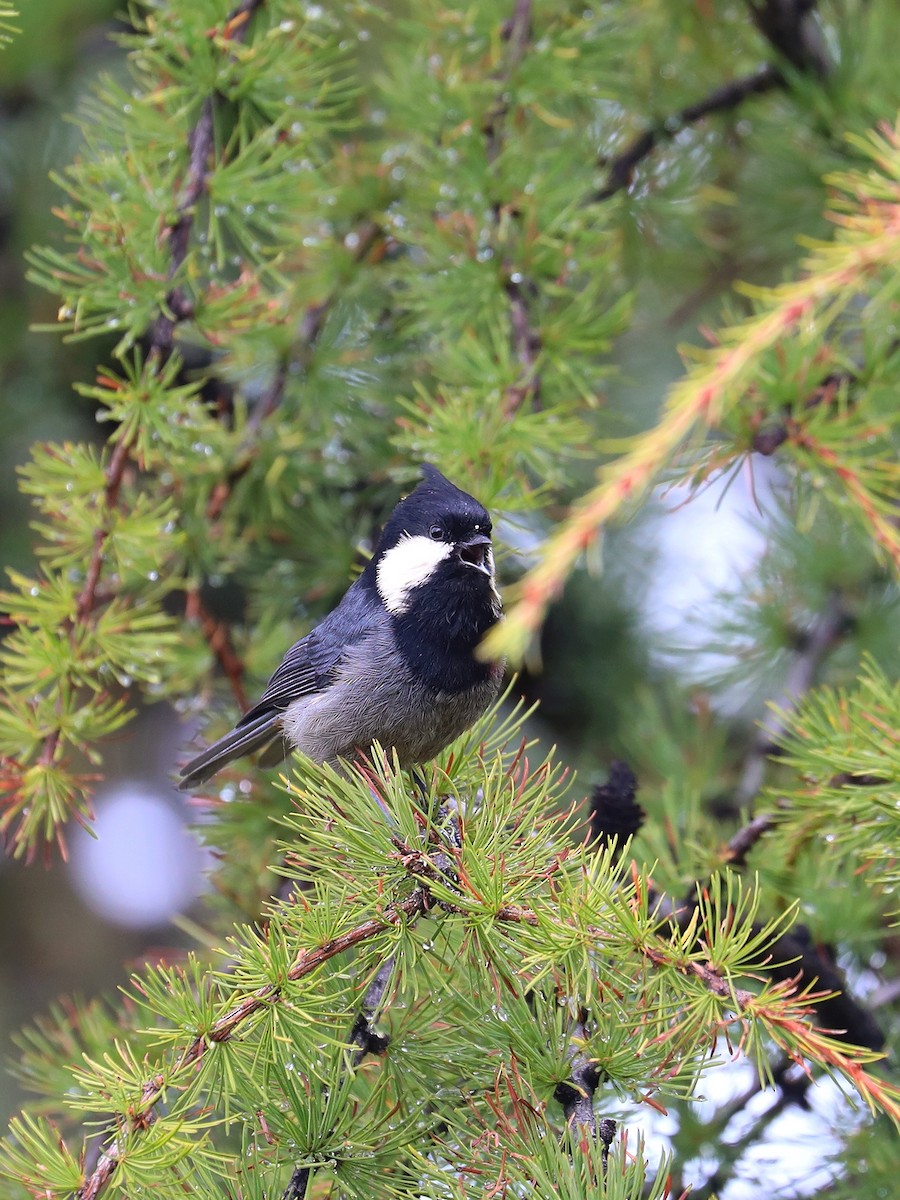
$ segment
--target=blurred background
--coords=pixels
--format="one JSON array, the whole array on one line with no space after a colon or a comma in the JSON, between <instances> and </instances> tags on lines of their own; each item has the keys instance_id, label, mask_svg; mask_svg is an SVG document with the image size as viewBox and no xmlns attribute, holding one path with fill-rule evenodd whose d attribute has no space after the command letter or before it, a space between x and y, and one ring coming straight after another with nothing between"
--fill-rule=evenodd
<instances>
[{"instance_id":1,"label":"blurred background","mask_svg":"<svg viewBox=\"0 0 900 1200\"><path fill-rule=\"evenodd\" d=\"M663 728L660 713L688 708L698 720L711 704L718 711L717 737L734 740L734 777L766 700L777 696L786 674L786 655L758 642L755 662L728 634L728 614L760 575L760 563L805 540L823 581L843 560L859 563L858 549L812 524L800 535L780 517L785 482L771 459L760 460L686 504L683 495L662 490L637 520L607 536L602 575L579 571L549 619L541 648L542 668L524 677L525 693L542 702L534 732L561 745L561 756L578 768L582 791L605 774L612 757L631 758ZM107 994L126 978L127 967L191 939L174 917L192 912L203 891L208 854L192 830L204 815L174 790L170 779L180 751L197 731L161 704L147 709L106 754L106 779L96 796L96 837L74 830L67 862L51 870L0 859L0 1046L8 1048L15 1029L62 994ZM90 381L111 349L100 341L67 344L39 327L56 323L56 301L25 281L27 248L62 238L52 210L61 197L50 176L78 154L79 130L66 116L78 113L99 72L122 73L122 53L113 40L120 6L105 0L30 0L18 20L21 31L0 55L0 565L25 572L33 567L28 505L16 490L16 470L37 440L101 440L91 404L73 391L73 381ZM822 175L842 154L826 134L796 153L790 139L755 141L755 120L778 121L750 109L687 156L689 170L708 172L707 195L700 218L665 211L664 197L622 228L635 294L635 319L617 345L603 410L625 436L651 423L670 383L681 374L678 342L701 340L697 330L720 315L724 296L736 278L770 283L792 268L800 254L795 235L824 233ZM838 653L833 669L850 677L862 648L896 664L895 607L870 607L862 641ZM574 496L591 480L596 463L589 454L570 482ZM0 1074L0 1119L18 1104L10 1081ZM668 66L657 67L658 103L665 112ZM773 180L790 201L771 209Z\"/></svg>"}]
</instances>

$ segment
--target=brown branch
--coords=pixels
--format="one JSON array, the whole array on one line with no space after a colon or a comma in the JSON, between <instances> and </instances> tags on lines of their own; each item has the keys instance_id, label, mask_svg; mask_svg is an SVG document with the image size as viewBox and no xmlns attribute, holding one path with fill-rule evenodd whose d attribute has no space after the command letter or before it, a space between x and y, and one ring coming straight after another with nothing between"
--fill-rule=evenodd
<instances>
[{"instance_id":1,"label":"brown branch","mask_svg":"<svg viewBox=\"0 0 900 1200\"><path fill-rule=\"evenodd\" d=\"M167 231L170 248L169 279L175 277L186 259L194 222L196 204L207 188L207 163L213 147L213 100L208 96L203 102L199 118L188 134L189 160L187 173L176 203L176 218ZM79 628L83 626L97 606L97 594L110 530L105 521L95 530L91 554L83 587L77 599L74 616L66 622L64 628L72 645L76 642ZM153 325L149 340L149 360L161 365L170 357L174 344L174 332L177 324L193 315L193 306L178 286L167 292L163 308ZM116 442L105 472L102 511L106 515L118 507L121 487L131 456L136 434L130 438L121 438ZM39 757L40 764L49 765L57 759L63 731L57 727L45 737ZM228 21L243 16L244 21L263 0L244 0ZM239 28L234 36L243 36L243 29Z\"/></svg>"},{"instance_id":2,"label":"brown branch","mask_svg":"<svg viewBox=\"0 0 900 1200\"><path fill-rule=\"evenodd\" d=\"M504 415L509 419L526 403L537 405L540 398L541 378L538 369L538 358L542 345L540 335L531 325L526 294L529 284L519 272L511 271L504 287L510 303L509 309L513 348L521 369L521 374L518 382L506 388L503 407Z\"/></svg>"},{"instance_id":3,"label":"brown branch","mask_svg":"<svg viewBox=\"0 0 900 1200\"><path fill-rule=\"evenodd\" d=\"M504 25L503 36L507 43L507 49L502 67L493 77L501 85L497 96L486 115L482 127L482 132L485 136L488 162L493 165L501 152L503 144L503 126L509 111L509 98L506 87L514 71L524 56L531 33L532 15L531 0L516 0L513 16Z\"/></svg>"},{"instance_id":4,"label":"brown branch","mask_svg":"<svg viewBox=\"0 0 900 1200\"><path fill-rule=\"evenodd\" d=\"M196 206L207 190L209 175L208 164L214 149L214 98L212 94L205 97L197 120L188 135L189 159L187 173L176 202L175 217L167 232L170 250L169 280L175 278L186 260L196 216ZM174 333L177 325L193 316L194 306L181 287L177 285L167 293L164 308L154 324L150 339L151 355L164 363L174 348ZM225 33L227 40L242 41L246 35L250 18L264 0L243 0L226 18Z\"/></svg>"},{"instance_id":5,"label":"brown branch","mask_svg":"<svg viewBox=\"0 0 900 1200\"><path fill-rule=\"evenodd\" d=\"M762 814L753 818L736 833L730 840L723 856L723 865L729 865L733 867L742 867L746 865L747 856L764 835L770 831L775 826L775 818L770 814Z\"/></svg>"},{"instance_id":6,"label":"brown branch","mask_svg":"<svg viewBox=\"0 0 900 1200\"><path fill-rule=\"evenodd\" d=\"M229 1041L249 1018L279 1002L283 986L269 983L246 996L190 1042L176 1058L166 1077L158 1073L143 1085L141 1101L126 1113L116 1115L114 1131L96 1166L76 1194L77 1200L97 1200L115 1171L128 1139L144 1131L154 1121L154 1110L166 1087L172 1086L183 1071L202 1058L208 1044ZM426 913L435 903L428 882L439 879L446 885L449 876L420 851L395 839L401 862L416 882L415 890L403 900L387 905L381 914L360 923L340 935L300 952L287 973L287 979L294 982L314 972L330 959L404 921ZM757 998L754 993L736 987L708 963L683 958L668 949L647 944L634 947L649 963L662 968L670 967L698 979L711 994L729 1000L739 1015L752 1014ZM577 1046L573 1055L572 1094L566 1092L559 1097L578 1124L585 1124L596 1133L596 1125L587 1112L587 1095L591 1090L590 1062ZM804 1044L825 1056L825 1060L851 1075L856 1085L869 1097L880 1095L875 1081L865 1073L858 1062L828 1048L810 1027ZM504 905L493 914L496 921L538 925L541 918L531 909L517 905ZM390 973L385 963L370 984L364 1002L375 1008L381 1003ZM785 1031L797 1032L800 1018L809 1011L811 997L807 995L781 1016L781 1025ZM797 993L796 985L787 979L780 987L784 1001ZM298 1168L294 1176L297 1188L308 1186L307 1168ZM614 1123L601 1124L601 1138L614 1136ZM466 913L460 906L441 900L442 909ZM767 1017L778 1029L778 1015L770 1003ZM585 932L602 939L603 929L592 926Z\"/></svg>"},{"instance_id":7,"label":"brown branch","mask_svg":"<svg viewBox=\"0 0 900 1200\"><path fill-rule=\"evenodd\" d=\"M281 403L292 367L298 365L308 369L314 348L329 316L341 294L341 287L335 287L323 300L312 303L306 309L297 325L297 332L291 347L280 360L269 385L255 406L248 422L248 431L254 435L261 425ZM352 260L353 266L362 263L383 235L382 227L376 221L366 220L355 232L356 240ZM246 472L250 461L249 456L229 479L228 490L217 500L217 512L221 512L233 484Z\"/></svg>"},{"instance_id":8,"label":"brown branch","mask_svg":"<svg viewBox=\"0 0 900 1200\"><path fill-rule=\"evenodd\" d=\"M250 707L243 684L244 663L234 650L228 623L214 616L207 608L202 599L199 588L194 587L188 591L185 612L186 619L196 619L206 640L228 681L240 711L244 712Z\"/></svg>"},{"instance_id":9,"label":"brown branch","mask_svg":"<svg viewBox=\"0 0 900 1200\"><path fill-rule=\"evenodd\" d=\"M592 200L600 202L631 186L635 169L662 142L672 141L685 129L714 114L734 110L750 97L786 87L784 76L776 67L767 64L753 73L721 85L702 99L681 109L675 114L658 122L638 135L628 147L607 164L601 159L600 166L608 165L607 183L593 195Z\"/></svg>"},{"instance_id":10,"label":"brown branch","mask_svg":"<svg viewBox=\"0 0 900 1200\"><path fill-rule=\"evenodd\" d=\"M631 186L635 169L662 142L670 142L685 129L716 113L733 111L751 97L788 87L789 81L776 65L768 63L756 71L723 84L698 101L684 107L671 116L650 126L634 139L629 146L609 163L607 182L591 199L600 202ZM804 74L823 79L831 73L831 67L824 41L815 19L816 0L746 0L753 22L778 55Z\"/></svg>"},{"instance_id":11,"label":"brown branch","mask_svg":"<svg viewBox=\"0 0 900 1200\"><path fill-rule=\"evenodd\" d=\"M167 233L170 249L169 279L174 279L186 260L195 218L196 205L208 187L208 162L214 146L214 119L213 98L208 96L204 99L199 119L188 135L189 161L187 175L176 204L176 219L169 227ZM181 287L175 287L167 293L164 307L154 323L150 337L150 357L162 363L169 358L174 347L174 335L177 324L193 316L193 305Z\"/></svg>"},{"instance_id":12,"label":"brown branch","mask_svg":"<svg viewBox=\"0 0 900 1200\"><path fill-rule=\"evenodd\" d=\"M254 991L215 1021L207 1031L197 1035L176 1059L167 1078L157 1075L143 1085L141 1102L125 1113L116 1116L116 1131L125 1130L125 1137L119 1132L114 1134L101 1155L96 1167L76 1193L77 1200L95 1200L102 1192L115 1172L127 1139L147 1128L154 1118L154 1110L162 1095L164 1086L170 1086L187 1067L200 1060L208 1044L228 1041L248 1018L277 1002L283 993L280 985L268 984ZM385 908L381 915L362 922L348 931L300 953L287 973L288 981L296 981L310 974L335 956L414 916L424 913L432 903L425 888L417 887L409 897Z\"/></svg>"},{"instance_id":13,"label":"brown branch","mask_svg":"<svg viewBox=\"0 0 900 1200\"><path fill-rule=\"evenodd\" d=\"M540 396L540 377L537 366L541 345L540 334L531 326L527 294L535 288L510 262L502 265L505 278L504 288L508 298L512 348L520 368L519 380L505 389L503 408L504 415L509 418L526 403L536 404ZM486 143L486 155L489 166L495 163L503 149L505 125L510 106L508 83L525 54L532 34L532 0L516 0L513 16L504 25L503 36L508 45L502 66L494 76L499 85L499 91L484 120L482 130ZM498 200L492 206L494 226L498 224L503 206Z\"/></svg>"}]
</instances>

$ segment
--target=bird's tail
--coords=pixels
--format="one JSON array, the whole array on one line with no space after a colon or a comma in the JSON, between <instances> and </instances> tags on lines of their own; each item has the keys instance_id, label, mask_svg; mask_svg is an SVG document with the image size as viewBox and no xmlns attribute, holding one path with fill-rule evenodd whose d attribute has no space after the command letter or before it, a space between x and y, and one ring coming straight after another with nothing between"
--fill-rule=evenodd
<instances>
[{"instance_id":1,"label":"bird's tail","mask_svg":"<svg viewBox=\"0 0 900 1200\"><path fill-rule=\"evenodd\" d=\"M280 727L281 713L270 710L250 719L246 724L241 724L204 750L181 769L180 791L189 791L208 780L223 766L233 760L272 744L264 755L267 765L272 765L284 757L285 749ZM274 751L280 748L281 753L273 757Z\"/></svg>"}]
</instances>

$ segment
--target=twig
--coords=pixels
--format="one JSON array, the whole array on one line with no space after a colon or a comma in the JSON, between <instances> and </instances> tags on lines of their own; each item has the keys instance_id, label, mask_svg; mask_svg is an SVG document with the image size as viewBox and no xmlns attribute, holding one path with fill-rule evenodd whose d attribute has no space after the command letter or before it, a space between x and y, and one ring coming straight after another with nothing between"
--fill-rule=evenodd
<instances>
[{"instance_id":1,"label":"twig","mask_svg":"<svg viewBox=\"0 0 900 1200\"><path fill-rule=\"evenodd\" d=\"M503 410L505 417L510 418L526 403L537 404L540 398L541 378L538 369L538 358L542 345L540 335L531 325L526 293L529 285L521 273L510 271L505 286L505 290L510 302L510 319L513 347L521 369L521 374L518 382L505 389Z\"/></svg>"},{"instance_id":2,"label":"twig","mask_svg":"<svg viewBox=\"0 0 900 1200\"><path fill-rule=\"evenodd\" d=\"M502 67L494 77L501 86L499 93L487 113L481 129L486 139L488 163L493 164L499 156L503 142L503 125L509 110L509 99L505 86L524 56L530 36L532 19L531 0L516 0L513 15L503 28L503 35L507 43L507 50Z\"/></svg>"},{"instance_id":3,"label":"twig","mask_svg":"<svg viewBox=\"0 0 900 1200\"><path fill-rule=\"evenodd\" d=\"M213 616L203 602L199 589L195 587L189 590L185 609L185 618L198 620L204 636L228 681L236 701L242 712L246 711L249 705L243 683L244 663L234 650L228 623Z\"/></svg>"},{"instance_id":4,"label":"twig","mask_svg":"<svg viewBox=\"0 0 900 1200\"><path fill-rule=\"evenodd\" d=\"M783 690L776 707L769 710L759 726L734 795L735 805L742 810L749 807L758 793L763 783L767 761L778 745L785 732L788 717L796 708L800 700L813 684L827 655L847 632L849 615L838 592L831 591L822 610L804 636L791 665Z\"/></svg>"},{"instance_id":5,"label":"twig","mask_svg":"<svg viewBox=\"0 0 900 1200\"><path fill-rule=\"evenodd\" d=\"M303 1166L295 1170L282 1196L282 1200L304 1200L312 1173L311 1168Z\"/></svg>"},{"instance_id":6,"label":"twig","mask_svg":"<svg viewBox=\"0 0 900 1200\"><path fill-rule=\"evenodd\" d=\"M164 1092L186 1068L201 1059L208 1044L228 1041L248 1018L280 1001L283 987L269 983L244 997L183 1049L166 1075L157 1073L144 1084L140 1102L115 1118L115 1127L96 1167L76 1193L77 1200L96 1200L112 1177L129 1138L145 1131L154 1120L154 1111ZM330 959L400 923L425 913L436 903L428 887L428 880L440 878L446 886L447 876L421 852L402 845L401 861L417 885L411 895L386 907L377 917L370 918L337 936L300 952L286 975L287 980L296 981L314 972ZM770 1002L765 1015L773 1031L786 1031L799 1039L798 1062L801 1053L812 1054L846 1074L869 1103L877 1103L899 1118L900 1109L880 1082L865 1073L859 1061L835 1049L810 1026L800 1037L801 1023L811 1008L808 996L796 997L796 987L786 981L780 988L785 1010L779 1015ZM640 943L634 948L649 963L660 968L672 968L695 977L712 994L729 1001L729 1008L744 1020L755 1014L756 993L738 988L709 963L691 959L685 961L677 949ZM586 1098L596 1087L596 1079L591 1083L592 1066L577 1046L573 1055L572 1084L559 1085L573 1090L562 1094L562 1101L579 1123L596 1130L587 1111ZM538 925L541 918L533 910L517 905L505 905L493 912L494 921ZM379 971L367 992L365 1001L373 1002L377 992L388 984ZM597 925L587 928L586 933L601 939L605 931ZM456 906L443 900L440 907L457 912Z\"/></svg>"},{"instance_id":7,"label":"twig","mask_svg":"<svg viewBox=\"0 0 900 1200\"><path fill-rule=\"evenodd\" d=\"M714 114L734 110L749 98L787 87L789 81L776 65L768 63L754 72L721 85L706 96L647 128L633 140L629 146L609 163L607 182L591 199L600 202L631 186L635 169L663 141L671 141L685 129ZM801 72L824 79L832 68L814 15L817 0L746 0L754 23L776 52Z\"/></svg>"},{"instance_id":8,"label":"twig","mask_svg":"<svg viewBox=\"0 0 900 1200\"><path fill-rule=\"evenodd\" d=\"M248 1018L279 1000L282 988L270 983L257 989L215 1021L207 1031L197 1035L176 1059L167 1078L157 1074L143 1086L140 1103L115 1119L116 1130L101 1155L97 1165L76 1193L77 1200L95 1200L102 1193L115 1171L123 1151L125 1138L120 1131L124 1128L126 1135L133 1135L147 1128L154 1118L154 1109L161 1098L164 1085L171 1085L177 1075L202 1057L208 1044L228 1041ZM385 908L379 917L372 918L317 946L300 952L287 974L287 980L296 981L313 972L333 957L428 909L432 901L426 890L419 885L409 897Z\"/></svg>"},{"instance_id":9,"label":"twig","mask_svg":"<svg viewBox=\"0 0 900 1200\"><path fill-rule=\"evenodd\" d=\"M207 96L202 106L199 118L188 135L189 161L187 173L176 203L176 218L167 230L170 249L169 279L174 279L186 259L194 223L196 205L206 189L208 178L207 165L213 146L213 100ZM91 554L83 587L77 599L74 616L65 622L64 629L72 646L76 644L79 631L96 607L99 584L110 530L108 521L101 518L94 534ZM174 332L177 324L191 316L194 308L179 286L167 292L163 309L156 318L150 335L148 360L161 366L170 357L174 346ZM106 469L101 511L108 516L118 506L121 487L131 458L131 451L137 436L136 432L130 438L122 437L116 443ZM244 0L229 19L230 36L243 37L247 18L263 0ZM56 761L62 739L62 728L55 728L45 736L38 761L47 766Z\"/></svg>"},{"instance_id":10,"label":"twig","mask_svg":"<svg viewBox=\"0 0 900 1200\"><path fill-rule=\"evenodd\" d=\"M829 1029L837 1039L878 1051L884 1046L885 1036L870 1010L847 991L846 980L827 949L813 942L805 926L797 925L790 931L779 936L768 948L765 973L778 982L792 985L796 991L810 995L810 1004L821 1027ZM721 857L722 866L743 867L751 850L778 822L774 814L761 814L751 820L732 837ZM703 884L695 883L680 903L674 903L664 896L659 898L659 910L683 932L689 928L697 908L697 897L708 889L710 880ZM753 923L753 933L762 932L762 923Z\"/></svg>"},{"instance_id":11,"label":"twig","mask_svg":"<svg viewBox=\"0 0 900 1200\"><path fill-rule=\"evenodd\" d=\"M351 1060L355 1069L369 1053L379 1055L384 1053L390 1041L388 1036L374 1032L373 1025L382 1007L396 960L395 956L391 955L384 960L370 983L365 995L351 1033L350 1040L357 1047Z\"/></svg>"},{"instance_id":12,"label":"twig","mask_svg":"<svg viewBox=\"0 0 900 1200\"><path fill-rule=\"evenodd\" d=\"M508 298L512 348L520 368L519 380L505 389L503 407L504 415L509 418L526 403L536 404L539 400L541 383L537 365L541 346L540 334L531 326L527 295L534 286L510 263L503 264L506 279L504 288ZM504 139L504 128L510 105L508 85L513 73L525 55L532 32L532 0L516 0L513 16L504 25L503 35L507 43L507 50L502 66L494 77L501 87L485 118L482 128L486 141L487 162L493 166L502 151ZM494 226L499 223L502 207L498 200L492 206Z\"/></svg>"},{"instance_id":13,"label":"twig","mask_svg":"<svg viewBox=\"0 0 900 1200\"><path fill-rule=\"evenodd\" d=\"M213 97L207 96L202 105L200 117L188 136L189 156L188 172L176 205L177 218L168 230L170 253L169 279L174 279L186 259L195 217L196 205L207 189L208 177L208 163L214 144ZM193 306L180 287L174 287L166 296L165 308L154 323L150 339L150 356L164 363L170 356L174 346L174 334L177 324L193 315Z\"/></svg>"},{"instance_id":14,"label":"twig","mask_svg":"<svg viewBox=\"0 0 900 1200\"><path fill-rule=\"evenodd\" d=\"M574 1024L568 1053L571 1069L570 1080L557 1084L553 1096L562 1106L567 1124L574 1129L582 1128L587 1130L592 1140L597 1137L597 1127L593 1104L594 1095L600 1079L599 1071L593 1062L584 1052L583 1045L587 1038L585 1014L581 1013Z\"/></svg>"},{"instance_id":15,"label":"twig","mask_svg":"<svg viewBox=\"0 0 900 1200\"><path fill-rule=\"evenodd\" d=\"M685 129L714 114L733 110L750 97L785 87L786 82L781 72L774 66L767 64L753 73L721 85L702 99L681 109L675 114L647 128L632 141L628 147L608 163L607 183L591 196L594 201L601 202L630 187L635 169L663 141L671 141Z\"/></svg>"},{"instance_id":16,"label":"twig","mask_svg":"<svg viewBox=\"0 0 900 1200\"><path fill-rule=\"evenodd\" d=\"M824 39L815 18L816 0L746 0L752 19L761 33L775 50L794 67L804 73L826 79L832 68Z\"/></svg>"},{"instance_id":17,"label":"twig","mask_svg":"<svg viewBox=\"0 0 900 1200\"><path fill-rule=\"evenodd\" d=\"M763 836L775 826L775 818L770 814L762 814L753 818L734 835L729 842L723 857L723 863L735 867L742 867L746 865L747 856Z\"/></svg>"},{"instance_id":18,"label":"twig","mask_svg":"<svg viewBox=\"0 0 900 1200\"><path fill-rule=\"evenodd\" d=\"M330 314L341 294L341 287L335 287L323 300L312 303L307 307L298 323L293 345L281 358L265 391L255 405L247 424L248 433L255 436L262 424L281 404L288 379L295 364L308 368L312 353ZM367 219L355 232L356 238L352 262L357 265L364 260L383 233L382 227L376 222ZM243 475L249 467L251 459L249 454L228 479L226 488L219 487L216 492L215 515L221 513L232 487Z\"/></svg>"}]
</instances>

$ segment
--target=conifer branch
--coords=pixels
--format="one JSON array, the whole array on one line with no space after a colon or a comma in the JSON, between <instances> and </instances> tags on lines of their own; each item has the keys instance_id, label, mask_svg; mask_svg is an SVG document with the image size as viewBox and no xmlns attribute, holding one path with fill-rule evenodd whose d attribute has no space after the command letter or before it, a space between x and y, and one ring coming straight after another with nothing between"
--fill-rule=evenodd
<instances>
[{"instance_id":1,"label":"conifer branch","mask_svg":"<svg viewBox=\"0 0 900 1200\"><path fill-rule=\"evenodd\" d=\"M804 631L792 661L782 694L760 723L750 751L746 757L742 774L735 791L734 804L740 811L752 804L762 785L769 756L776 752L786 730L790 716L795 710L801 699L813 685L827 656L847 633L851 618L839 593L833 590L827 598L822 611L816 618L808 631ZM767 830L762 828L758 831L760 835Z\"/></svg>"},{"instance_id":2,"label":"conifer branch","mask_svg":"<svg viewBox=\"0 0 900 1200\"><path fill-rule=\"evenodd\" d=\"M170 253L169 279L175 278L186 260L195 218L196 206L208 188L208 165L214 143L214 124L213 97L207 96L202 103L200 117L188 135L189 161L187 174L176 204L176 219L168 230ZM193 315L193 306L180 287L174 287L167 295L164 309L157 318L150 336L150 357L160 363L166 362L173 351L175 330L178 324Z\"/></svg>"},{"instance_id":3,"label":"conifer branch","mask_svg":"<svg viewBox=\"0 0 900 1200\"><path fill-rule=\"evenodd\" d=\"M524 57L531 34L532 14L531 0L516 0L513 16L505 23L503 36L507 44L507 49L502 67L494 77L500 85L500 90L485 118L482 128L486 141L488 163L493 164L501 153L504 137L503 126L509 110L509 100L507 86L516 68Z\"/></svg>"},{"instance_id":4,"label":"conifer branch","mask_svg":"<svg viewBox=\"0 0 900 1200\"><path fill-rule=\"evenodd\" d=\"M512 347L521 371L520 380L506 388L503 401L503 412L510 419L523 404L538 402L540 393L540 380L537 361L541 345L540 334L532 327L528 298L535 290L534 284L509 263L503 263L505 277L504 288L509 301L509 315ZM505 127L510 105L508 85L515 70L526 54L532 33L532 0L517 0L513 15L504 25L503 35L507 43L507 50L502 68L495 76L500 85L500 91L489 111L483 125L488 163L492 166L501 154L505 138ZM495 198L492 208L494 227L499 224L503 210L502 202Z\"/></svg>"},{"instance_id":5,"label":"conifer branch","mask_svg":"<svg viewBox=\"0 0 900 1200\"><path fill-rule=\"evenodd\" d=\"M120 506L121 490L138 436L136 426L130 434L119 433L104 471L105 483L84 584L77 598L74 612L62 625L73 652L77 650L81 631L98 607L98 594L103 566L112 531L113 515ZM208 163L214 147L213 98L209 96L203 100L198 119L187 135L188 168L175 203L175 218L166 232L169 248L169 279L175 279L186 261L192 235L197 205L208 186ZM149 334L148 362L158 370L167 363L173 352L176 326L193 315L193 306L179 285L169 291ZM45 735L37 763L45 769L56 765L62 756L63 729L61 724ZM231 16L238 19L233 36L244 37L246 19L262 0L246 0ZM233 687L240 682L233 672L234 663L229 659ZM57 830L57 838L63 854L65 849L61 833ZM227 653L227 645L218 640L221 653Z\"/></svg>"},{"instance_id":6,"label":"conifer branch","mask_svg":"<svg viewBox=\"0 0 900 1200\"><path fill-rule=\"evenodd\" d=\"M368 987L364 997L350 1036L350 1042L357 1047L352 1057L352 1065L357 1068L368 1054L380 1055L386 1051L390 1039L375 1032L373 1026L383 1006L388 987L390 983L396 960L392 954L383 961Z\"/></svg>"},{"instance_id":7,"label":"conifer branch","mask_svg":"<svg viewBox=\"0 0 900 1200\"><path fill-rule=\"evenodd\" d=\"M282 1195L282 1200L305 1200L307 1189L312 1177L312 1169L305 1166L296 1169Z\"/></svg>"},{"instance_id":8,"label":"conifer branch","mask_svg":"<svg viewBox=\"0 0 900 1200\"><path fill-rule=\"evenodd\" d=\"M188 591L185 609L185 619L198 621L204 637L229 683L232 693L241 712L245 712L250 707L244 686L244 663L234 650L228 623L212 614L204 603L199 588L193 587Z\"/></svg>"},{"instance_id":9,"label":"conifer branch","mask_svg":"<svg viewBox=\"0 0 900 1200\"><path fill-rule=\"evenodd\" d=\"M748 98L786 87L785 78L776 67L767 64L754 72L719 86L702 99L684 107L674 114L650 126L634 138L630 144L607 164L601 159L599 166L607 166L607 182L590 198L596 202L602 202L631 186L636 168L664 141L672 141L684 130L711 115L736 109Z\"/></svg>"},{"instance_id":10,"label":"conifer branch","mask_svg":"<svg viewBox=\"0 0 900 1200\"><path fill-rule=\"evenodd\" d=\"M671 142L684 130L715 114L734 110L752 97L787 88L789 81L776 65L768 63L747 75L722 84L700 100L684 107L674 114L653 124L634 138L627 148L608 163L601 159L599 165L608 167L607 183L592 196L593 201L601 202L630 187L637 167L663 142ZM772 47L798 70L825 79L831 66L823 42L811 21L817 0L746 0L754 21Z\"/></svg>"},{"instance_id":11,"label":"conifer branch","mask_svg":"<svg viewBox=\"0 0 900 1200\"><path fill-rule=\"evenodd\" d=\"M760 814L750 820L730 839L723 858L723 863L733 867L742 867L746 865L747 857L751 851L764 836L774 828L775 820L770 814Z\"/></svg>"},{"instance_id":12,"label":"conifer branch","mask_svg":"<svg viewBox=\"0 0 900 1200\"><path fill-rule=\"evenodd\" d=\"M248 1018L280 999L281 987L271 984L257 989L212 1023L209 1029L200 1034L178 1055L166 1078L158 1074L144 1085L140 1104L136 1105L127 1114L119 1114L116 1119L116 1129L125 1128L129 1137L139 1135L154 1119L154 1109L161 1099L164 1085L172 1085L191 1064L200 1060L209 1044L228 1041ZM373 937L391 927L427 910L431 902L426 890L418 886L409 897L385 908L380 916L361 922L353 928L310 949L301 951L287 973L287 979L294 982L310 974L332 958ZM78 1190L76 1200L97 1200L113 1176L124 1149L122 1136L115 1133L101 1155L97 1165Z\"/></svg>"},{"instance_id":13,"label":"conifer branch","mask_svg":"<svg viewBox=\"0 0 900 1200\"><path fill-rule=\"evenodd\" d=\"M571 1066L571 1074L568 1081L558 1084L554 1092L554 1097L562 1106L567 1124L575 1129L582 1128L593 1140L597 1135L597 1125L593 1104L594 1095L600 1080L600 1074L594 1062L584 1053L583 1046L587 1036L583 1012L574 1024L568 1055Z\"/></svg>"},{"instance_id":14,"label":"conifer branch","mask_svg":"<svg viewBox=\"0 0 900 1200\"><path fill-rule=\"evenodd\" d=\"M73 650L77 647L79 631L88 621L96 605L104 557L104 552L109 536L109 530L102 521L95 527L92 551L83 587L77 599L74 616L65 622L64 631ZM105 479L102 510L107 521L118 505L120 491L130 459L133 439L120 438L116 443L108 464L104 471ZM45 737L38 761L41 765L50 766L58 760L62 736L62 727L56 727Z\"/></svg>"},{"instance_id":15,"label":"conifer branch","mask_svg":"<svg viewBox=\"0 0 900 1200\"><path fill-rule=\"evenodd\" d=\"M312 360L312 354L328 318L342 294L341 287L335 287L323 300L312 303L306 309L297 326L293 346L280 360L268 387L254 409L247 426L252 433L281 405L285 388L293 367L297 365L308 368ZM376 221L364 220L355 231L355 241L352 262L356 266L363 262L383 235L382 227ZM242 466L241 475L247 468L248 464Z\"/></svg>"},{"instance_id":16,"label":"conifer branch","mask_svg":"<svg viewBox=\"0 0 900 1200\"><path fill-rule=\"evenodd\" d=\"M661 471L689 438L701 437L741 400L742 390L761 356L827 305L834 307L837 297L844 303L864 287L874 269L887 269L900 260L900 204L882 203L879 207L855 212L852 219L840 218L852 236L817 245L804 277L765 292L770 307L730 330L722 345L707 353L693 370L671 389L661 420L653 429L633 440L629 449L600 472L600 482L578 502L572 512L546 544L542 559L514 589L515 602L504 622L489 633L482 648L485 659L504 655L519 662L579 557L591 546L599 530L625 507L643 496ZM832 450L806 438L806 450L818 449L818 458L840 479L860 508L879 544L900 569L900 533L876 507L858 475L843 465Z\"/></svg>"}]
</instances>

